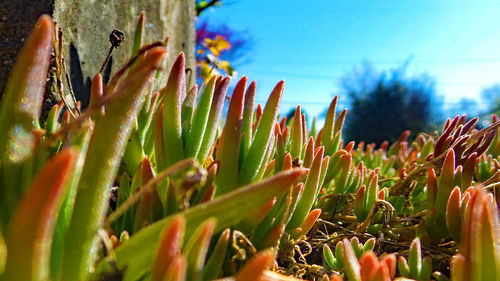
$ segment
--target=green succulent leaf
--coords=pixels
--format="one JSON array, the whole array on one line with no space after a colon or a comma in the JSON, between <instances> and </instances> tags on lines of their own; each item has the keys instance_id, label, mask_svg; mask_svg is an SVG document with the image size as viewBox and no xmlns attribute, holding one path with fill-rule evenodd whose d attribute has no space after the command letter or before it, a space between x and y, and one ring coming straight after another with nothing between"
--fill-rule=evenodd
<instances>
[{"instance_id":1,"label":"green succulent leaf","mask_svg":"<svg viewBox=\"0 0 500 281\"><path fill-rule=\"evenodd\" d=\"M186 219L186 236L190 236L193 232L195 227L210 217L216 218L217 222L215 233L236 223L244 218L245 214L249 214L266 203L272 198L281 194L296 180L300 177L304 175L304 171L300 169L296 169L277 174L260 182L243 187L218 197L211 201L191 207L182 213ZM117 265L121 268L127 267L125 274L125 280L137 280L145 270L149 269L151 265L150 262L158 242L159 235L164 226L168 224L172 218L167 217L145 228L133 236L120 247L116 249Z\"/></svg>"},{"instance_id":2,"label":"green succulent leaf","mask_svg":"<svg viewBox=\"0 0 500 281\"><path fill-rule=\"evenodd\" d=\"M114 99L106 105L106 115L96 120L94 130L90 140L87 155L81 176L82 180L79 184L72 219L67 234L71 239L66 240L64 251L64 259L62 279L67 280L75 279L84 280L92 269L96 257L97 233L103 222L107 210L110 188L116 176L117 170L131 130L133 122L154 72L166 52L164 47L156 47L147 52L137 64L133 71L120 81L112 93L107 93L108 98Z\"/></svg>"},{"instance_id":3,"label":"green succulent leaf","mask_svg":"<svg viewBox=\"0 0 500 281\"><path fill-rule=\"evenodd\" d=\"M192 125L187 139L186 146L186 151L185 156L189 158L190 157L196 157L196 156L200 150L207 125L208 120L215 89L216 76L213 76L208 82L205 87L200 97L198 104L194 113Z\"/></svg>"},{"instance_id":4,"label":"green succulent leaf","mask_svg":"<svg viewBox=\"0 0 500 281\"><path fill-rule=\"evenodd\" d=\"M255 177L259 168L264 160L267 148L271 139L271 134L272 134L284 88L284 81L280 81L273 90L268 100L261 118L257 127L253 141L244 160L239 176L239 181L242 185L250 183ZM252 132L248 129L250 125L245 126L248 134ZM251 114L247 115L251 117Z\"/></svg>"},{"instance_id":5,"label":"green succulent leaf","mask_svg":"<svg viewBox=\"0 0 500 281\"><path fill-rule=\"evenodd\" d=\"M316 199L317 189L320 188L319 181L324 151L324 147L320 147L316 153L314 158L313 163L305 183L304 188L303 194L299 200L296 207L291 219L287 226L287 229L292 229L300 226L304 221L307 215L311 209Z\"/></svg>"},{"instance_id":6,"label":"green succulent leaf","mask_svg":"<svg viewBox=\"0 0 500 281\"><path fill-rule=\"evenodd\" d=\"M254 80L248 87L245 93L245 101L243 114L242 125L242 136L240 148L240 165L242 165L247 155L249 149L252 142L253 136L255 132L253 132L253 121L255 98L256 87L256 83Z\"/></svg>"},{"instance_id":7,"label":"green succulent leaf","mask_svg":"<svg viewBox=\"0 0 500 281\"><path fill-rule=\"evenodd\" d=\"M174 261L181 253L185 228L185 218L181 215L173 216L168 224L166 224L162 232L158 247L155 255L152 267L151 278L152 281L163 281L169 267L174 263ZM143 274L148 271L145 267Z\"/></svg>"},{"instance_id":8,"label":"green succulent leaf","mask_svg":"<svg viewBox=\"0 0 500 281\"><path fill-rule=\"evenodd\" d=\"M27 39L14 65L1 100L0 109L0 153L0 177L3 182L0 190L1 214L5 219L4 224L10 218L20 197L26 186L20 185L24 179L31 180L31 175L23 175L22 161L30 161L29 158L33 152L35 137L31 132L39 127L38 122L46 81L52 46L54 23L49 16L43 15L37 22L31 34Z\"/></svg>"},{"instance_id":9,"label":"green succulent leaf","mask_svg":"<svg viewBox=\"0 0 500 281\"><path fill-rule=\"evenodd\" d=\"M213 97L206 127L203 137L202 143L200 149L196 158L199 163L204 163L213 144L216 137L217 131L218 128L226 94L230 81L230 77L226 77L216 84L215 91Z\"/></svg>"},{"instance_id":10,"label":"green succulent leaf","mask_svg":"<svg viewBox=\"0 0 500 281\"><path fill-rule=\"evenodd\" d=\"M162 170L171 165L183 159L184 159L184 152L182 134L181 106L186 96L185 81L185 60L184 55L182 52L174 63L170 72L166 87L160 91L160 97L163 101L163 112L162 112L164 156L165 163L161 163L167 166L159 166L159 169Z\"/></svg>"},{"instance_id":11,"label":"green succulent leaf","mask_svg":"<svg viewBox=\"0 0 500 281\"><path fill-rule=\"evenodd\" d=\"M51 158L36 177L17 207L7 233L6 241L8 256L4 276L5 280L48 280L50 275L50 265L51 245L54 231L57 220L57 215L69 186L78 157L78 151L67 149Z\"/></svg>"},{"instance_id":12,"label":"green succulent leaf","mask_svg":"<svg viewBox=\"0 0 500 281\"><path fill-rule=\"evenodd\" d=\"M201 280L201 276L206 258L211 239L216 225L216 219L210 218L203 222L191 237L185 246L183 251L186 256L187 262L187 280Z\"/></svg>"},{"instance_id":13,"label":"green succulent leaf","mask_svg":"<svg viewBox=\"0 0 500 281\"><path fill-rule=\"evenodd\" d=\"M247 78L243 77L236 85L230 102L226 122L223 133L220 139L218 148L221 156L219 168L215 181L217 187L216 196L226 193L238 187L239 156L241 135L241 126L243 111L245 87L246 87Z\"/></svg>"},{"instance_id":14,"label":"green succulent leaf","mask_svg":"<svg viewBox=\"0 0 500 281\"><path fill-rule=\"evenodd\" d=\"M225 229L220 236L212 252L203 269L202 276L202 280L207 280L205 281L213 280L219 277L222 271L223 263L225 259L230 237L230 229Z\"/></svg>"}]
</instances>

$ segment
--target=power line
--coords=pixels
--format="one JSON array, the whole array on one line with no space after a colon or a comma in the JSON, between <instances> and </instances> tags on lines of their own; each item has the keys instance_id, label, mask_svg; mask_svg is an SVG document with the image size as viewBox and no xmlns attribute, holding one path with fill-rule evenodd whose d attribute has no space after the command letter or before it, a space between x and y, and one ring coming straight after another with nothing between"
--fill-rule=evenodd
<instances>
[{"instance_id":1,"label":"power line","mask_svg":"<svg viewBox=\"0 0 500 281\"><path fill-rule=\"evenodd\" d=\"M252 73L256 73L268 75L284 77L285 76L302 78L309 79L332 80L338 80L343 78L339 76L318 75L306 74L297 73L281 72L264 71L256 70L249 69L251 70L246 69L245 72ZM439 82L438 80L437 84L450 85L474 85L485 84L489 84L492 82L486 81L447 81Z\"/></svg>"},{"instance_id":2,"label":"power line","mask_svg":"<svg viewBox=\"0 0 500 281\"><path fill-rule=\"evenodd\" d=\"M489 2L489 3L455 6L439 6L417 7L405 7L399 8L387 7L355 8L334 8L317 10L319 9L297 9L283 8L278 10L276 9L265 9L267 10L249 9L245 10L245 13L263 14L274 13L299 14L303 15L307 13L312 14L335 14L339 13L346 14L346 13L353 14L380 13L395 13L434 12L438 11L441 12L477 9L493 8L500 7L500 3L496 2Z\"/></svg>"},{"instance_id":3,"label":"power line","mask_svg":"<svg viewBox=\"0 0 500 281\"><path fill-rule=\"evenodd\" d=\"M342 78L340 76L336 77L335 76L319 75L304 74L298 73L278 72L267 71L253 70L245 70L245 72L267 74L265 75L287 76L303 78L318 79L323 79L334 80Z\"/></svg>"},{"instance_id":4,"label":"power line","mask_svg":"<svg viewBox=\"0 0 500 281\"><path fill-rule=\"evenodd\" d=\"M373 61L371 60L367 60L370 64L379 65L400 65L407 62L411 64L473 64L496 63L500 63L500 57L494 57L490 58L468 58L446 59L437 59L407 60L378 60ZM284 59L282 60L270 60L258 61L259 63L280 64L288 64L304 66L332 65L358 65L361 61L337 60L323 60L319 61L309 60L296 60Z\"/></svg>"},{"instance_id":5,"label":"power line","mask_svg":"<svg viewBox=\"0 0 500 281\"><path fill-rule=\"evenodd\" d=\"M445 106L464 105L469 105L482 106L491 105L489 106L495 105L495 103L487 102L435 102L432 104ZM332 100L325 100L325 102L315 101L288 101L284 100L280 102L282 103L280 104L293 104L297 105L301 104L308 105L329 105L331 101ZM349 105L350 104L338 103L337 102L337 107L348 107ZM268 101L265 100L256 100L257 103L264 104Z\"/></svg>"}]
</instances>

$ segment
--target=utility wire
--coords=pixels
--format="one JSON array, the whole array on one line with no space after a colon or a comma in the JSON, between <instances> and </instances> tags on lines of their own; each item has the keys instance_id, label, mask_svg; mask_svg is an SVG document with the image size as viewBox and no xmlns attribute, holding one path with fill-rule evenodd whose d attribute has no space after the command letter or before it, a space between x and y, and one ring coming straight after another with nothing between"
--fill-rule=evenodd
<instances>
[{"instance_id":1,"label":"utility wire","mask_svg":"<svg viewBox=\"0 0 500 281\"><path fill-rule=\"evenodd\" d=\"M244 73L256 73L268 75L285 77L286 76L291 77L295 77L309 79L332 80L338 80L343 78L339 76L317 75L297 73L282 72L278 72L255 70L250 69L250 70L246 69ZM471 85L488 84L492 83L488 81L447 81L441 82L437 81L436 84L451 85Z\"/></svg>"},{"instance_id":2,"label":"utility wire","mask_svg":"<svg viewBox=\"0 0 500 281\"><path fill-rule=\"evenodd\" d=\"M475 64L496 63L500 63L500 57L484 58L467 58L445 59L432 59L412 60L411 58L406 60L374 60L376 61L369 60L365 60L369 63L375 65L400 65L406 62L413 64ZM332 65L358 65L361 61L337 60L323 60L319 61L309 60L300 60L281 59L277 60L259 60L259 63L280 64L287 64L305 66Z\"/></svg>"},{"instance_id":3,"label":"utility wire","mask_svg":"<svg viewBox=\"0 0 500 281\"><path fill-rule=\"evenodd\" d=\"M316 14L334 14L338 13L347 14L345 13L354 14L381 13L404 13L427 12L442 12L466 10L476 9L495 8L500 7L500 3L496 2L490 2L488 3L476 4L457 6L439 6L417 7L409 7L393 8L383 7L353 8L343 8L321 9L322 10L314 9L291 9L285 7L279 10L273 9L249 9L245 10L245 13L263 14L274 13L299 14L303 15L309 13Z\"/></svg>"},{"instance_id":4,"label":"utility wire","mask_svg":"<svg viewBox=\"0 0 500 281\"><path fill-rule=\"evenodd\" d=\"M473 105L482 106L489 105L493 105L496 103L488 102L481 102L477 101L479 102L435 102L432 104L439 105L447 106L462 105ZM329 105L331 101L332 100L328 100L324 102L316 101L288 101L284 100L280 102L282 103L280 104L294 104L299 105L297 104L314 105ZM345 107L349 106L349 104L339 103L338 102L337 107ZM256 100L257 103L264 104L268 101L265 100Z\"/></svg>"}]
</instances>

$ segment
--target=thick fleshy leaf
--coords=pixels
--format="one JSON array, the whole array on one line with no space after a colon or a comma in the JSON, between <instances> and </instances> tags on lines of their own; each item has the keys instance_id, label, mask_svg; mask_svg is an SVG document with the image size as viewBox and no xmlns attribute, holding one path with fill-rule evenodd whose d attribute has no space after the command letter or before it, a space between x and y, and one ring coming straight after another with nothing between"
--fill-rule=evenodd
<instances>
[{"instance_id":1,"label":"thick fleshy leaf","mask_svg":"<svg viewBox=\"0 0 500 281\"><path fill-rule=\"evenodd\" d=\"M420 240L416 237L412 242L410 247L408 259L408 263L410 271L410 272L414 278L418 278L422 269L422 262L421 249Z\"/></svg>"},{"instance_id":2,"label":"thick fleshy leaf","mask_svg":"<svg viewBox=\"0 0 500 281\"><path fill-rule=\"evenodd\" d=\"M239 229L245 232L250 232L258 226L269 214L272 209L276 204L277 198L273 198L270 200L260 208L256 210L245 219L239 227Z\"/></svg>"},{"instance_id":3,"label":"thick fleshy leaf","mask_svg":"<svg viewBox=\"0 0 500 281\"><path fill-rule=\"evenodd\" d=\"M344 255L344 262L346 274L349 280L352 281L361 281L360 270L361 270L360 265L356 256L353 250L350 242L346 239L344 239L342 243L342 247Z\"/></svg>"},{"instance_id":4,"label":"thick fleshy leaf","mask_svg":"<svg viewBox=\"0 0 500 281\"><path fill-rule=\"evenodd\" d=\"M448 138L457 125L460 116L456 116L451 122L451 124L449 118L446 123L445 128L442 134L438 139L435 144L434 151L434 158L438 157L439 156L448 148L449 144L448 145L444 144L446 143Z\"/></svg>"},{"instance_id":5,"label":"thick fleshy leaf","mask_svg":"<svg viewBox=\"0 0 500 281\"><path fill-rule=\"evenodd\" d=\"M325 147L327 156L328 155L332 155L333 154L332 145L332 141L334 136L333 129L334 131L335 119L336 107L338 98L339 97L335 96L330 105L325 119L325 124L322 131L321 136L321 144Z\"/></svg>"},{"instance_id":6,"label":"thick fleshy leaf","mask_svg":"<svg viewBox=\"0 0 500 281\"><path fill-rule=\"evenodd\" d=\"M271 229L269 231L263 239L261 243L257 245L257 249L263 249L271 247L273 248L278 246L281 239L285 231L286 225L284 224L279 224L277 225Z\"/></svg>"},{"instance_id":7,"label":"thick fleshy leaf","mask_svg":"<svg viewBox=\"0 0 500 281\"><path fill-rule=\"evenodd\" d=\"M385 276L386 280L393 280L396 274L397 257L393 254L387 254L389 255L384 255L380 260L380 262L385 269L386 269L387 273ZM430 275L429 278L423 280L430 280ZM405 280L400 280L403 281Z\"/></svg>"},{"instance_id":8,"label":"thick fleshy leaf","mask_svg":"<svg viewBox=\"0 0 500 281\"><path fill-rule=\"evenodd\" d=\"M324 261L329 268L333 270L340 270L340 269L336 267L336 260L330 248L327 244L324 244L323 247L323 255Z\"/></svg>"},{"instance_id":9,"label":"thick fleshy leaf","mask_svg":"<svg viewBox=\"0 0 500 281\"><path fill-rule=\"evenodd\" d=\"M407 261L404 257L400 256L398 260L398 270L401 275L402 276L406 277L410 277L410 269L408 265Z\"/></svg>"},{"instance_id":10,"label":"thick fleshy leaf","mask_svg":"<svg viewBox=\"0 0 500 281\"><path fill-rule=\"evenodd\" d=\"M166 87L160 91L160 95L163 100L163 134L165 167L158 167L162 170L184 158L184 152L182 139L181 106L186 95L185 82L185 62L184 55L182 52L173 64L167 83Z\"/></svg>"},{"instance_id":11,"label":"thick fleshy leaf","mask_svg":"<svg viewBox=\"0 0 500 281\"><path fill-rule=\"evenodd\" d=\"M463 167L463 171L461 179L461 183L460 186L462 191L465 191L468 187L472 186L473 179L474 175L474 172L476 167L477 153L472 153L468 158L465 163Z\"/></svg>"},{"instance_id":12,"label":"thick fleshy leaf","mask_svg":"<svg viewBox=\"0 0 500 281\"><path fill-rule=\"evenodd\" d=\"M203 269L202 278L204 280L213 280L219 277L221 273L223 263L225 259L230 237L230 229L225 229L220 236L214 248L211 252L211 254L205 265Z\"/></svg>"},{"instance_id":13,"label":"thick fleshy leaf","mask_svg":"<svg viewBox=\"0 0 500 281\"><path fill-rule=\"evenodd\" d=\"M334 136L335 136L341 132L347 113L347 109L344 109L339 115L336 120L335 122L334 133L333 131ZM337 148L334 144L332 147L333 151L332 153L336 151L337 149Z\"/></svg>"},{"instance_id":14,"label":"thick fleshy leaf","mask_svg":"<svg viewBox=\"0 0 500 281\"><path fill-rule=\"evenodd\" d=\"M185 218L181 215L177 215L172 218L169 224L165 226L158 245L153 263L151 275L151 281L160 281L164 280L164 277L167 270L173 262L181 253L183 241L185 225Z\"/></svg>"},{"instance_id":15,"label":"thick fleshy leaf","mask_svg":"<svg viewBox=\"0 0 500 281\"><path fill-rule=\"evenodd\" d=\"M91 87L90 98L90 103L89 105L91 109L96 111L92 114L92 115L94 119L95 119L97 115L104 116L105 112L105 109L103 104L99 109L95 109L95 108L99 102L99 101L104 94L103 83L103 79L101 73L97 73L94 77L92 81Z\"/></svg>"},{"instance_id":16,"label":"thick fleshy leaf","mask_svg":"<svg viewBox=\"0 0 500 281\"><path fill-rule=\"evenodd\" d=\"M187 263L186 258L182 255L180 255L173 260L171 264L167 269L165 273L165 275L162 281L184 281L188 279L186 279Z\"/></svg>"},{"instance_id":17,"label":"thick fleshy leaf","mask_svg":"<svg viewBox=\"0 0 500 281\"><path fill-rule=\"evenodd\" d=\"M432 168L431 167L428 171L427 182L427 194L428 200L433 206L436 199L438 189L437 182L436 174L434 169Z\"/></svg>"},{"instance_id":18,"label":"thick fleshy leaf","mask_svg":"<svg viewBox=\"0 0 500 281\"><path fill-rule=\"evenodd\" d=\"M0 213L5 220L1 223L6 223L14 211L16 205L26 187L22 180L32 180L32 174L24 175L19 164L23 161L30 161L29 157L34 150L35 138L31 131L39 128L38 119L40 114L50 58L54 26L52 19L46 15L42 15L36 24L31 34L27 39L14 65L1 100L0 107L0 148L0 162L2 167L0 171L2 180L0 192Z\"/></svg>"},{"instance_id":19,"label":"thick fleshy leaf","mask_svg":"<svg viewBox=\"0 0 500 281\"><path fill-rule=\"evenodd\" d=\"M373 250L375 246L375 242L376 242L375 238L371 238L369 239L363 244L362 249L363 252L368 252Z\"/></svg>"},{"instance_id":20,"label":"thick fleshy leaf","mask_svg":"<svg viewBox=\"0 0 500 281\"><path fill-rule=\"evenodd\" d=\"M300 105L298 106L297 106L293 120L292 132L292 136L290 146L290 153L294 161L299 158L300 158L301 154L302 146L302 130L301 113L301 109Z\"/></svg>"},{"instance_id":21,"label":"thick fleshy leaf","mask_svg":"<svg viewBox=\"0 0 500 281\"><path fill-rule=\"evenodd\" d=\"M133 231L136 232L145 225L151 224L153 222L162 217L163 211L162 204L158 193L156 188L152 188L144 192L137 206L134 218L134 224ZM148 158L146 156L141 163L139 167L141 171L142 177L141 182L141 186L145 185L151 180L155 177L154 171Z\"/></svg>"},{"instance_id":22,"label":"thick fleshy leaf","mask_svg":"<svg viewBox=\"0 0 500 281\"><path fill-rule=\"evenodd\" d=\"M173 217L170 223L166 225L161 236L160 240L153 263L153 266L151 272L151 281L162 281L168 268L172 263L181 253L182 246L184 235L184 229L186 225L185 219L182 215L178 215Z\"/></svg>"},{"instance_id":23,"label":"thick fleshy leaf","mask_svg":"<svg viewBox=\"0 0 500 281\"><path fill-rule=\"evenodd\" d=\"M58 129L59 123L58 125L58 120L59 114L61 109L58 104L55 104L51 109L48 114L45 124L45 128L47 136L48 135L52 134Z\"/></svg>"},{"instance_id":24,"label":"thick fleshy leaf","mask_svg":"<svg viewBox=\"0 0 500 281\"><path fill-rule=\"evenodd\" d=\"M287 226L287 229L292 229L298 227L303 223L313 204L316 199L317 189L320 188L319 183L322 162L323 158L324 148L320 147L316 154L308 176L305 183L304 187L304 191L302 197L300 198L294 213L290 221Z\"/></svg>"},{"instance_id":25,"label":"thick fleshy leaf","mask_svg":"<svg viewBox=\"0 0 500 281\"><path fill-rule=\"evenodd\" d=\"M140 136L137 128L133 127L130 133L128 142L127 142L125 150L123 154L123 160L130 175L131 174L135 174L136 169L139 167L141 162L145 156L145 154L141 142Z\"/></svg>"},{"instance_id":26,"label":"thick fleshy leaf","mask_svg":"<svg viewBox=\"0 0 500 281\"><path fill-rule=\"evenodd\" d=\"M350 242L351 242L351 246L353 250L356 255L356 257L361 258L362 253L363 255L362 248L361 244L359 240L356 236L352 238Z\"/></svg>"},{"instance_id":27,"label":"thick fleshy leaf","mask_svg":"<svg viewBox=\"0 0 500 281\"><path fill-rule=\"evenodd\" d=\"M196 158L199 163L204 163L213 144L216 136L217 130L222 112L227 90L231 79L227 77L223 79L217 85L214 93L206 128L204 134L202 143L200 149Z\"/></svg>"},{"instance_id":28,"label":"thick fleshy leaf","mask_svg":"<svg viewBox=\"0 0 500 281\"><path fill-rule=\"evenodd\" d=\"M379 262L376 256L373 252L369 252L363 256L359 261L360 265L360 274L361 280L366 281L374 281L374 277L376 273L380 266Z\"/></svg>"},{"instance_id":29,"label":"thick fleshy leaf","mask_svg":"<svg viewBox=\"0 0 500 281\"><path fill-rule=\"evenodd\" d=\"M182 104L181 112L182 130L182 137L185 151L188 147L188 138L191 130L195 128L196 125L192 123L196 105L198 94L198 87L196 84L188 91L187 95ZM203 124L203 131L205 128L205 124ZM189 157L185 156L187 158L191 158L195 155ZM207 114L208 116L208 109Z\"/></svg>"},{"instance_id":30,"label":"thick fleshy leaf","mask_svg":"<svg viewBox=\"0 0 500 281\"><path fill-rule=\"evenodd\" d=\"M471 280L467 278L470 276L470 272L467 272L466 261L464 256L459 254L453 256L451 261L450 264L450 280L457 281L462 281Z\"/></svg>"},{"instance_id":31,"label":"thick fleshy leaf","mask_svg":"<svg viewBox=\"0 0 500 281\"><path fill-rule=\"evenodd\" d=\"M52 242L51 259L51 280L58 280L62 271L63 253L65 235L70 224L74 206L74 201L76 196L78 184L82 170L92 130L91 124L87 122L81 129L71 142L72 149L78 149L79 153L77 163L73 169L73 176L69 185L69 187L59 212L58 213L57 221L55 231Z\"/></svg>"},{"instance_id":32,"label":"thick fleshy leaf","mask_svg":"<svg viewBox=\"0 0 500 281\"><path fill-rule=\"evenodd\" d=\"M362 222L366 218L365 209L365 199L366 187L367 186L363 185L358 190L355 196L354 202L353 204L354 212L358 220L358 221Z\"/></svg>"},{"instance_id":33,"label":"thick fleshy leaf","mask_svg":"<svg viewBox=\"0 0 500 281\"><path fill-rule=\"evenodd\" d=\"M299 228L301 229L300 231L293 235L292 236L294 239L298 241L310 231L318 219L321 214L321 209L313 209L315 210L311 210Z\"/></svg>"},{"instance_id":34,"label":"thick fleshy leaf","mask_svg":"<svg viewBox=\"0 0 500 281\"><path fill-rule=\"evenodd\" d=\"M304 175L305 171L301 169L297 169L279 173L272 177L251 185L240 188L206 203L197 205L184 211L184 215L186 219L186 236L192 235L195 227L199 225L208 218L213 217L217 220L217 225L214 231L220 231L232 225L245 218L245 214L248 214L257 209L267 202L272 198L281 194L294 182L300 177ZM149 269L151 260L158 242L159 234L163 227L171 221L171 217L167 217L153 224L137 233L116 249L117 265L121 268L127 267L125 274L125 280L136 280L145 269Z\"/></svg>"},{"instance_id":35,"label":"thick fleshy leaf","mask_svg":"<svg viewBox=\"0 0 500 281\"><path fill-rule=\"evenodd\" d=\"M378 190L378 176L376 173L370 181L366 191L365 204L365 216L369 216L368 215L374 207L375 208L376 197Z\"/></svg>"},{"instance_id":36,"label":"thick fleshy leaf","mask_svg":"<svg viewBox=\"0 0 500 281\"><path fill-rule=\"evenodd\" d=\"M304 168L310 168L313 161L314 155L314 141L312 137L310 137L306 147L304 156L303 165Z\"/></svg>"},{"instance_id":37,"label":"thick fleshy leaf","mask_svg":"<svg viewBox=\"0 0 500 281\"><path fill-rule=\"evenodd\" d=\"M158 109L156 114L156 118L154 142L154 149L156 166L159 168L162 167L166 167L165 153L165 149L163 133L163 105L160 105Z\"/></svg>"},{"instance_id":38,"label":"thick fleshy leaf","mask_svg":"<svg viewBox=\"0 0 500 281\"><path fill-rule=\"evenodd\" d=\"M430 279L432 272L432 259L429 257L424 257L422 263L422 269L420 272L419 276L419 280L430 280Z\"/></svg>"},{"instance_id":39,"label":"thick fleshy leaf","mask_svg":"<svg viewBox=\"0 0 500 281\"><path fill-rule=\"evenodd\" d=\"M347 155L342 155L339 160L339 172L338 177L335 181L335 185L334 194L344 194L347 190L346 191L347 182L349 177L351 164L352 160L352 155L350 154L345 154ZM328 175L328 170L327 173Z\"/></svg>"},{"instance_id":40,"label":"thick fleshy leaf","mask_svg":"<svg viewBox=\"0 0 500 281\"><path fill-rule=\"evenodd\" d=\"M134 37L132 48L132 55L136 55L139 51L141 48L143 43L143 39L144 27L146 15L144 11L143 10L140 14L136 27Z\"/></svg>"},{"instance_id":41,"label":"thick fleshy leaf","mask_svg":"<svg viewBox=\"0 0 500 281\"><path fill-rule=\"evenodd\" d=\"M4 271L6 263L7 257L7 247L4 236L1 229L0 230L0 273L1 275Z\"/></svg>"},{"instance_id":42,"label":"thick fleshy leaf","mask_svg":"<svg viewBox=\"0 0 500 281\"><path fill-rule=\"evenodd\" d=\"M216 219L210 218L201 224L191 237L187 243L183 250L187 260L187 280L201 280L201 275L210 243L216 224Z\"/></svg>"},{"instance_id":43,"label":"thick fleshy leaf","mask_svg":"<svg viewBox=\"0 0 500 281\"><path fill-rule=\"evenodd\" d=\"M67 149L50 159L36 177L27 192L19 203L8 230L6 241L8 252L8 256L5 273L5 280L48 280L50 272L49 265L51 250L51 244L58 211L64 199L78 156L78 152Z\"/></svg>"},{"instance_id":44,"label":"thick fleshy leaf","mask_svg":"<svg viewBox=\"0 0 500 281\"><path fill-rule=\"evenodd\" d=\"M455 185L454 181L455 173L455 155L453 150L450 150L447 154L444 161L438 183L438 187L435 201L434 206L437 212L436 223L439 228L439 232L441 237L445 237L448 233L446 225L446 208L448 199L450 194L452 190Z\"/></svg>"},{"instance_id":45,"label":"thick fleshy leaf","mask_svg":"<svg viewBox=\"0 0 500 281\"><path fill-rule=\"evenodd\" d=\"M461 227L462 222L461 199L461 193L459 187L455 187L452 191L448 200L446 212L446 221L449 233L455 242L460 243Z\"/></svg>"},{"instance_id":46,"label":"thick fleshy leaf","mask_svg":"<svg viewBox=\"0 0 500 281\"><path fill-rule=\"evenodd\" d=\"M429 139L423 147L420 152L420 155L418 159L418 163L423 163L426 158L427 157L433 152L434 144L434 139Z\"/></svg>"},{"instance_id":47,"label":"thick fleshy leaf","mask_svg":"<svg viewBox=\"0 0 500 281\"><path fill-rule=\"evenodd\" d=\"M121 155L125 148L133 122L145 94L145 90L161 60L166 53L166 49L162 47L155 47L147 52L137 64L133 71L121 80L113 92L105 94L113 100L106 105L106 116L97 119L90 141L87 155L77 193L73 215L67 235L72 238L67 240L64 251L63 279L68 280L74 279L85 280L88 273L92 269L97 252L96 248L98 240L96 235L103 222L108 205L110 188L115 178L120 162Z\"/></svg>"},{"instance_id":48,"label":"thick fleshy leaf","mask_svg":"<svg viewBox=\"0 0 500 281\"><path fill-rule=\"evenodd\" d=\"M217 187L216 196L219 196L233 190L239 186L238 179L240 142L241 138L241 126L243 111L245 89L246 87L247 78L244 76L236 85L231 99L227 115L226 123L224 127L223 139L219 141L218 150L221 156L219 168L215 181Z\"/></svg>"},{"instance_id":49,"label":"thick fleshy leaf","mask_svg":"<svg viewBox=\"0 0 500 281\"><path fill-rule=\"evenodd\" d=\"M270 166L274 165L276 160L271 160L272 156L273 156L275 140L274 142L274 135L271 135L271 139L268 145L264 159L263 163L262 163L260 168L255 177L254 180L256 182L262 179L265 175L266 171L270 173L272 172L272 168L274 168ZM267 167L269 163L270 167Z\"/></svg>"},{"instance_id":50,"label":"thick fleshy leaf","mask_svg":"<svg viewBox=\"0 0 500 281\"><path fill-rule=\"evenodd\" d=\"M201 95L194 114L191 128L185 144L186 148L185 157L190 158L196 157L200 149L207 125L215 88L215 81L217 77L213 76L208 82L205 87Z\"/></svg>"},{"instance_id":51,"label":"thick fleshy leaf","mask_svg":"<svg viewBox=\"0 0 500 281\"><path fill-rule=\"evenodd\" d=\"M149 101L149 108L146 108L144 103L143 107L139 113L137 120L138 122L138 129L141 140L143 144L143 148L146 155L151 156L153 152L156 130L155 130L157 110L159 114L159 110L157 105L159 101L159 92L155 92L151 97ZM141 117L141 112L144 113Z\"/></svg>"},{"instance_id":52,"label":"thick fleshy leaf","mask_svg":"<svg viewBox=\"0 0 500 281\"><path fill-rule=\"evenodd\" d=\"M255 119L252 129L253 127L253 132L255 132L255 130L257 127L260 121L261 117L263 113L262 107L261 104L258 104L256 110L255 109L255 114L254 121Z\"/></svg>"},{"instance_id":53,"label":"thick fleshy leaf","mask_svg":"<svg viewBox=\"0 0 500 281\"><path fill-rule=\"evenodd\" d=\"M476 188L470 191L472 194L467 204L464 224L463 222L460 250L460 256L463 256L464 260L462 272L464 276L464 280L500 280L500 254L498 242L500 238L500 224L498 216L498 211L493 202L491 196L479 188Z\"/></svg>"},{"instance_id":54,"label":"thick fleshy leaf","mask_svg":"<svg viewBox=\"0 0 500 281\"><path fill-rule=\"evenodd\" d=\"M307 129L306 118L305 113L302 113L301 116L302 134L302 143L304 147L306 143L307 142L308 134ZM303 154L304 150L302 150L302 157L303 159Z\"/></svg>"},{"instance_id":55,"label":"thick fleshy leaf","mask_svg":"<svg viewBox=\"0 0 500 281\"><path fill-rule=\"evenodd\" d=\"M242 165L239 177L239 181L242 185L250 183L254 179L257 174L258 167L262 165L266 153L266 149L269 145L273 131L284 87L284 82L280 81L273 90L268 100L258 126L252 143Z\"/></svg>"},{"instance_id":56,"label":"thick fleshy leaf","mask_svg":"<svg viewBox=\"0 0 500 281\"><path fill-rule=\"evenodd\" d=\"M37 22L31 34L26 40L13 68L4 92L2 98L0 109L0 150L2 157L2 164L17 162L28 156L33 148L34 139L31 133L33 129L38 127L38 119L40 115L48 68L52 46L54 24L51 18L47 15L43 15Z\"/></svg>"},{"instance_id":57,"label":"thick fleshy leaf","mask_svg":"<svg viewBox=\"0 0 500 281\"><path fill-rule=\"evenodd\" d=\"M252 143L253 135L254 135L253 128L253 121L255 98L256 87L256 83L257 82L253 81L248 87L245 94L245 101L241 129L242 133L242 137L240 147L240 165L242 165L244 161Z\"/></svg>"},{"instance_id":58,"label":"thick fleshy leaf","mask_svg":"<svg viewBox=\"0 0 500 281\"><path fill-rule=\"evenodd\" d=\"M264 251L258 253L247 262L238 272L235 277L235 281L251 281L260 280L264 275L265 270L271 266L274 259L274 255L272 251Z\"/></svg>"}]
</instances>

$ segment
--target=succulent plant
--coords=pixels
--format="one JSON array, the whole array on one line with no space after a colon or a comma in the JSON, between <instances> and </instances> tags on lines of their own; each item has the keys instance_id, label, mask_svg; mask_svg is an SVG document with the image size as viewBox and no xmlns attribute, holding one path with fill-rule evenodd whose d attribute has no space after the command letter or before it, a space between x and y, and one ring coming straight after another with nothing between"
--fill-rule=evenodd
<instances>
[{"instance_id":1,"label":"succulent plant","mask_svg":"<svg viewBox=\"0 0 500 281\"><path fill-rule=\"evenodd\" d=\"M499 165L498 146L500 122L494 117L492 125L481 130L475 128L476 120L458 116L446 122L442 133L420 134L410 143L408 130L393 144L344 143L342 129L348 110L336 114L337 96L330 104L323 128L310 127L301 107L296 107L294 118L278 117L279 107L284 91L284 81L277 83L264 106L255 103L256 84L243 77L234 86L226 117L223 109L231 78L210 74L201 86L186 84L184 55L180 53L169 72L160 67L167 51L165 42L142 44L145 15L141 13L135 33L131 59L105 83L100 72L92 80L89 108L81 109L65 88L61 78L64 71L61 36L54 36L55 25L50 17L42 15L19 55L0 105L0 194L0 280L215 280L295 280L299 279L368 281L383 280L430 280L431 276L437 280L500 280L498 199ZM51 108L45 121L41 121L40 110L52 51L54 54L57 89L63 100ZM440 259L422 256L422 246L432 248ZM397 273L395 252L408 253L408 259L400 255ZM157 85L160 75L168 75L167 85ZM451 263L451 275L446 269Z\"/></svg>"}]
</instances>

